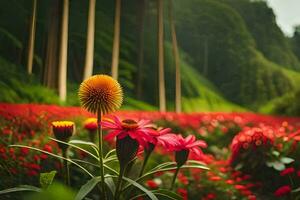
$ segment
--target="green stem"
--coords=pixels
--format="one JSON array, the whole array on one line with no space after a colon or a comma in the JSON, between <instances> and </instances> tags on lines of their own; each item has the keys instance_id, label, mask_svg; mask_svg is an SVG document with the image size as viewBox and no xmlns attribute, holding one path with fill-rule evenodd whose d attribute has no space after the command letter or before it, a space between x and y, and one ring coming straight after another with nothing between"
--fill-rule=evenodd
<instances>
[{"instance_id":1,"label":"green stem","mask_svg":"<svg viewBox=\"0 0 300 200\"><path fill-rule=\"evenodd\" d=\"M121 191L120 193L120 191L122 184L122 179L126 170L126 168L127 164L125 167L120 167L120 170L117 183L115 194L115 198L113 199L117 200L119 199Z\"/></svg>"},{"instance_id":2,"label":"green stem","mask_svg":"<svg viewBox=\"0 0 300 200\"><path fill-rule=\"evenodd\" d=\"M174 175L173 178L170 188L170 190L173 190L177 176L180 169L180 167L177 167Z\"/></svg>"},{"instance_id":3,"label":"green stem","mask_svg":"<svg viewBox=\"0 0 300 200\"><path fill-rule=\"evenodd\" d=\"M70 178L69 165L67 160L63 160L65 175L65 184L69 186L70 186ZM63 149L62 152L62 156L67 159L67 148L65 149Z\"/></svg>"},{"instance_id":4,"label":"green stem","mask_svg":"<svg viewBox=\"0 0 300 200\"><path fill-rule=\"evenodd\" d=\"M98 132L99 152L99 157L100 173L101 181L102 195L104 200L106 200L105 185L104 171L103 158L103 136L101 123L102 113L100 108L97 113Z\"/></svg>"},{"instance_id":5,"label":"green stem","mask_svg":"<svg viewBox=\"0 0 300 200\"><path fill-rule=\"evenodd\" d=\"M139 178L140 177L142 176L145 169L145 167L149 159L151 153L146 153L142 166L141 170L139 174Z\"/></svg>"}]
</instances>

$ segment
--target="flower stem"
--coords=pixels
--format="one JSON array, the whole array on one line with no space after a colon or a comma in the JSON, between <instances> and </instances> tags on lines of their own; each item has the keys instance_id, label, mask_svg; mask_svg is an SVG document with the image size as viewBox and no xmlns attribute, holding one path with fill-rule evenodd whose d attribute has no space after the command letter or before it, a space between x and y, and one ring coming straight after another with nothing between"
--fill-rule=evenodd
<instances>
[{"instance_id":1,"label":"flower stem","mask_svg":"<svg viewBox=\"0 0 300 200\"><path fill-rule=\"evenodd\" d=\"M140 177L142 176L145 169L145 167L147 163L151 153L146 153L145 156L142 166L141 170L139 174L139 178Z\"/></svg>"},{"instance_id":2,"label":"flower stem","mask_svg":"<svg viewBox=\"0 0 300 200\"><path fill-rule=\"evenodd\" d=\"M173 190L177 176L180 169L180 167L177 167L177 168L173 177L173 179L171 183L170 190Z\"/></svg>"},{"instance_id":3,"label":"flower stem","mask_svg":"<svg viewBox=\"0 0 300 200\"><path fill-rule=\"evenodd\" d=\"M99 151L99 155L100 173L101 181L102 195L104 200L106 200L105 185L104 173L103 158L103 136L101 123L102 115L101 109L99 109L97 113L97 119L98 129L98 133Z\"/></svg>"},{"instance_id":4,"label":"flower stem","mask_svg":"<svg viewBox=\"0 0 300 200\"><path fill-rule=\"evenodd\" d=\"M126 170L127 165L124 167L120 167L120 169L118 179L115 193L115 197L114 200L118 200L120 196L120 191L122 184L122 179Z\"/></svg>"},{"instance_id":5,"label":"flower stem","mask_svg":"<svg viewBox=\"0 0 300 200\"><path fill-rule=\"evenodd\" d=\"M68 161L66 160L64 160L67 159L67 148L66 149L62 149L62 156L65 158L63 161L65 174L65 184L69 186L70 186L70 177L69 168Z\"/></svg>"}]
</instances>

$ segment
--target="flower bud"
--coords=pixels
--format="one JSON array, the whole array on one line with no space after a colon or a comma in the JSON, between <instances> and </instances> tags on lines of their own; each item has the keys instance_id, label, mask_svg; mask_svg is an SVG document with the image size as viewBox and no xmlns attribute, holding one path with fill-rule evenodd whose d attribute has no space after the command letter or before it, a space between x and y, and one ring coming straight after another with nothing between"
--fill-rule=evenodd
<instances>
[{"instance_id":1,"label":"flower bud","mask_svg":"<svg viewBox=\"0 0 300 200\"><path fill-rule=\"evenodd\" d=\"M184 165L188 158L189 152L189 150L179 150L181 151L176 151L175 154L175 160L177 164L177 167L182 167L180 166Z\"/></svg>"},{"instance_id":2,"label":"flower bud","mask_svg":"<svg viewBox=\"0 0 300 200\"><path fill-rule=\"evenodd\" d=\"M55 121L57 122L52 122L52 126L53 132L56 138L56 139L60 140L64 142L68 142L70 138L73 134L74 130L74 122L68 121ZM67 149L68 147L68 145L64 144L58 142L58 146L63 150Z\"/></svg>"},{"instance_id":3,"label":"flower bud","mask_svg":"<svg viewBox=\"0 0 300 200\"><path fill-rule=\"evenodd\" d=\"M139 145L138 141L134 139L133 139L128 135L121 139L119 138L121 137L117 137L116 146L116 150L118 159L120 164L120 168L124 168L130 161L134 159L137 154Z\"/></svg>"}]
</instances>

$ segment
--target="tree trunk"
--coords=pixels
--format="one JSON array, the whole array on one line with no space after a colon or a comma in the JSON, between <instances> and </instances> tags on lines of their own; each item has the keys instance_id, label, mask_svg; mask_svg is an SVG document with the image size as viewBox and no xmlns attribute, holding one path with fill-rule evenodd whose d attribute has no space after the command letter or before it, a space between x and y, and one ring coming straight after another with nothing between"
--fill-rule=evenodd
<instances>
[{"instance_id":1,"label":"tree trunk","mask_svg":"<svg viewBox=\"0 0 300 200\"><path fill-rule=\"evenodd\" d=\"M158 16L157 21L158 19L158 66L159 86L159 106L160 112L165 112L166 110L166 104L165 87L164 68L164 46L163 42L164 38L163 33L164 33L163 28L163 0L157 0L157 4Z\"/></svg>"},{"instance_id":2,"label":"tree trunk","mask_svg":"<svg viewBox=\"0 0 300 200\"><path fill-rule=\"evenodd\" d=\"M137 67L138 67L137 71L136 88L137 99L141 100L142 96L142 82L143 82L142 78L142 74L143 70L142 70L144 58L144 26L145 12L146 0L137 0L138 2L138 12L137 16L138 30L138 63Z\"/></svg>"},{"instance_id":3,"label":"tree trunk","mask_svg":"<svg viewBox=\"0 0 300 200\"><path fill-rule=\"evenodd\" d=\"M43 84L48 88L57 89L58 77L57 79L58 67L58 43L60 35L59 32L59 20L61 15L60 11L61 9L61 5L60 0L53 0L49 11L48 22L47 34L46 51L45 60Z\"/></svg>"},{"instance_id":4,"label":"tree trunk","mask_svg":"<svg viewBox=\"0 0 300 200\"><path fill-rule=\"evenodd\" d=\"M58 91L60 100L64 101L66 100L66 96L67 74L67 60L68 40L68 27L69 7L69 0L63 0L63 10L62 14L61 33L60 49L59 62L59 69L58 78L59 76L58 83Z\"/></svg>"},{"instance_id":5,"label":"tree trunk","mask_svg":"<svg viewBox=\"0 0 300 200\"><path fill-rule=\"evenodd\" d=\"M114 38L113 42L112 59L112 71L111 71L113 79L118 79L118 74L119 56L120 37L120 26L121 4L121 0L115 0L116 6L115 5L115 10L114 29Z\"/></svg>"},{"instance_id":6,"label":"tree trunk","mask_svg":"<svg viewBox=\"0 0 300 200\"><path fill-rule=\"evenodd\" d=\"M175 111L178 113L182 112L181 111L181 82L180 65L180 61L178 47L177 39L176 34L175 25L173 17L173 9L172 0L169 0L169 19L171 32L172 40L172 44L173 56L175 60Z\"/></svg>"},{"instance_id":7,"label":"tree trunk","mask_svg":"<svg viewBox=\"0 0 300 200\"><path fill-rule=\"evenodd\" d=\"M85 62L83 80L84 80L93 75L93 66L94 48L94 42L95 24L95 16L96 0L90 0L89 3L88 19L87 36L86 49Z\"/></svg>"},{"instance_id":8,"label":"tree trunk","mask_svg":"<svg viewBox=\"0 0 300 200\"><path fill-rule=\"evenodd\" d=\"M32 74L33 63L34 49L35 38L36 20L36 14L37 0L33 0L32 17L31 15L30 28L29 36L28 49L27 66L27 70L28 74Z\"/></svg>"}]
</instances>

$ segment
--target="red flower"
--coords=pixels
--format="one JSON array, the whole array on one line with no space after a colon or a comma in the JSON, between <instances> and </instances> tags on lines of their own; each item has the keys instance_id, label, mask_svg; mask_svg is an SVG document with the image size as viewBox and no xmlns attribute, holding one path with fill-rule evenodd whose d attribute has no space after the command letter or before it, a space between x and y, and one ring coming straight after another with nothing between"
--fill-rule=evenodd
<instances>
[{"instance_id":1,"label":"red flower","mask_svg":"<svg viewBox=\"0 0 300 200\"><path fill-rule=\"evenodd\" d=\"M177 191L178 194L183 197L184 200L187 200L188 198L188 194L186 189L182 188L178 188Z\"/></svg>"},{"instance_id":2,"label":"red flower","mask_svg":"<svg viewBox=\"0 0 300 200\"><path fill-rule=\"evenodd\" d=\"M21 150L21 154L24 156L28 155L29 151L29 149L24 147L22 147Z\"/></svg>"},{"instance_id":3,"label":"red flower","mask_svg":"<svg viewBox=\"0 0 300 200\"><path fill-rule=\"evenodd\" d=\"M187 185L189 182L187 176L186 177L183 173L179 173L178 176L178 178L179 182L180 182L185 185Z\"/></svg>"},{"instance_id":4,"label":"red flower","mask_svg":"<svg viewBox=\"0 0 300 200\"><path fill-rule=\"evenodd\" d=\"M247 188L243 185L235 185L234 187L238 190L246 190Z\"/></svg>"},{"instance_id":5,"label":"red flower","mask_svg":"<svg viewBox=\"0 0 300 200\"><path fill-rule=\"evenodd\" d=\"M222 178L219 176L212 176L208 179L211 181L220 181Z\"/></svg>"},{"instance_id":6,"label":"red flower","mask_svg":"<svg viewBox=\"0 0 300 200\"><path fill-rule=\"evenodd\" d=\"M117 117L113 115L112 119L104 119L101 123L103 127L103 129L108 129L112 130L105 136L105 139L109 140L115 137L118 137L118 139L122 139L128 136L133 139L138 141L140 145L144 146L148 146L148 142L153 143L155 143L155 139L154 141L152 134L156 134L156 131L151 128L150 127L150 121L148 120L141 120L137 122L131 119L127 119L122 121Z\"/></svg>"},{"instance_id":7,"label":"red flower","mask_svg":"<svg viewBox=\"0 0 300 200\"><path fill-rule=\"evenodd\" d=\"M257 199L255 195L250 195L246 198L248 198L248 200L256 200Z\"/></svg>"},{"instance_id":8,"label":"red flower","mask_svg":"<svg viewBox=\"0 0 300 200\"><path fill-rule=\"evenodd\" d=\"M155 189L158 188L158 184L153 180L147 180L146 182L147 186L151 189Z\"/></svg>"},{"instance_id":9,"label":"red flower","mask_svg":"<svg viewBox=\"0 0 300 200\"><path fill-rule=\"evenodd\" d=\"M226 180L226 183L229 184L234 184L234 180L228 179L230 180Z\"/></svg>"},{"instance_id":10,"label":"red flower","mask_svg":"<svg viewBox=\"0 0 300 200\"><path fill-rule=\"evenodd\" d=\"M207 194L206 198L209 199L215 199L216 198L216 194L212 193L208 193L210 194Z\"/></svg>"},{"instance_id":11,"label":"red flower","mask_svg":"<svg viewBox=\"0 0 300 200\"><path fill-rule=\"evenodd\" d=\"M280 197L288 194L291 192L291 187L288 185L284 185L286 186L283 186L277 189L274 193L274 194L276 197Z\"/></svg>"},{"instance_id":12,"label":"red flower","mask_svg":"<svg viewBox=\"0 0 300 200\"><path fill-rule=\"evenodd\" d=\"M290 168L286 168L286 169L281 171L280 174L280 176L283 176L291 174L295 172L295 169L292 167L288 167Z\"/></svg>"}]
</instances>

